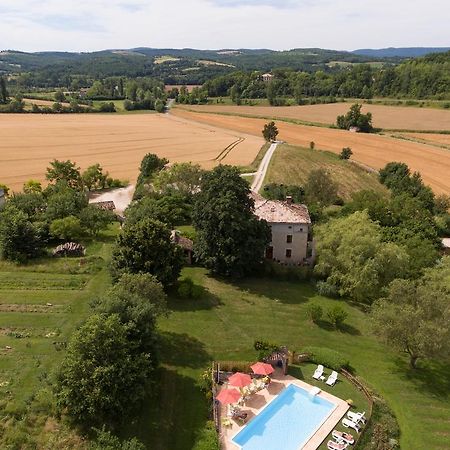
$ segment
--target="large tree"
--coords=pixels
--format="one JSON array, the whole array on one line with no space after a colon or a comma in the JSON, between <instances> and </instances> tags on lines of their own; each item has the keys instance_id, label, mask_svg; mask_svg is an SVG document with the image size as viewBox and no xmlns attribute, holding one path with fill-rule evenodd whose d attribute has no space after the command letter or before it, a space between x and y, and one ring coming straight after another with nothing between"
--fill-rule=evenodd
<instances>
[{"instance_id":1,"label":"large tree","mask_svg":"<svg viewBox=\"0 0 450 450\"><path fill-rule=\"evenodd\" d=\"M185 196L189 196L198 191L201 179L204 172L198 164L184 163L176 163L168 168L159 172L155 177L153 181L154 189L163 194L173 193L174 192L179 193Z\"/></svg>"},{"instance_id":2,"label":"large tree","mask_svg":"<svg viewBox=\"0 0 450 450\"><path fill-rule=\"evenodd\" d=\"M116 284L112 288L107 291L105 295L98 300L95 306L97 312L109 315L114 314L118 315L122 324L126 325L129 340L134 342L138 350L151 355L152 364L156 366L157 361L156 352L157 333L156 330L156 320L158 316L167 315L167 306L166 295L161 284L155 277L149 274L124 274Z\"/></svg>"},{"instance_id":3,"label":"large tree","mask_svg":"<svg viewBox=\"0 0 450 450\"><path fill-rule=\"evenodd\" d=\"M240 175L239 170L234 167L221 165L206 173L201 180L201 190L196 199L193 214L194 225L197 231L196 254L206 267L215 273L228 276L241 276L254 272L261 264L266 246L270 241L270 229L266 222L258 219L254 214L254 202L250 195L248 184Z\"/></svg>"},{"instance_id":4,"label":"large tree","mask_svg":"<svg viewBox=\"0 0 450 450\"><path fill-rule=\"evenodd\" d=\"M387 295L374 304L372 314L376 332L391 346L405 352L409 355L411 367L415 368L419 358L450 358L450 257L444 257L439 265L426 271L424 275L419 281L403 280L394 280L389 287Z\"/></svg>"},{"instance_id":5,"label":"large tree","mask_svg":"<svg viewBox=\"0 0 450 450\"><path fill-rule=\"evenodd\" d=\"M78 190L82 188L82 181L79 167L77 167L75 163L69 160L64 161L60 161L55 159L50 163L50 167L47 168L46 179L56 183L60 181L64 181L69 187Z\"/></svg>"},{"instance_id":6,"label":"large tree","mask_svg":"<svg viewBox=\"0 0 450 450\"><path fill-rule=\"evenodd\" d=\"M3 258L9 260L22 263L29 259L40 255L44 245L39 236L39 231L31 221L26 213L20 210L13 205L8 205L1 211L0 218L0 253Z\"/></svg>"},{"instance_id":7,"label":"large tree","mask_svg":"<svg viewBox=\"0 0 450 450\"><path fill-rule=\"evenodd\" d=\"M382 289L388 285L393 279L405 276L408 270L408 255L402 247L395 244L382 242L382 236L380 226L370 220L366 211L355 213L347 217L332 220L317 227L315 231L317 239L317 263L315 269L316 274L324 278L327 285L338 292L342 296L349 296L359 301L369 303L380 297Z\"/></svg>"},{"instance_id":8,"label":"large tree","mask_svg":"<svg viewBox=\"0 0 450 450\"><path fill-rule=\"evenodd\" d=\"M372 114L369 112L366 114L361 113L362 105L358 104L353 104L347 114L338 116L337 119L337 124L338 128L345 129L349 130L349 129L354 127L363 132L370 132L373 130L372 121Z\"/></svg>"},{"instance_id":9,"label":"large tree","mask_svg":"<svg viewBox=\"0 0 450 450\"><path fill-rule=\"evenodd\" d=\"M272 121L264 125L262 132L264 139L269 142L274 141L275 141L279 133L278 129L275 123L275 122Z\"/></svg>"},{"instance_id":10,"label":"large tree","mask_svg":"<svg viewBox=\"0 0 450 450\"><path fill-rule=\"evenodd\" d=\"M152 218L165 223L170 227L174 227L191 223L192 207L192 198L175 193L171 195L160 196L158 195L152 196L148 195L132 203L126 210L127 223L136 223L146 218Z\"/></svg>"},{"instance_id":11,"label":"large tree","mask_svg":"<svg viewBox=\"0 0 450 450\"><path fill-rule=\"evenodd\" d=\"M153 275L165 286L169 285L176 281L179 275L183 260L182 251L180 247L171 242L170 233L170 229L164 224L156 220L148 218L133 224L126 224L119 237L112 256L111 269L113 277L117 279L124 273L149 273Z\"/></svg>"},{"instance_id":12,"label":"large tree","mask_svg":"<svg viewBox=\"0 0 450 450\"><path fill-rule=\"evenodd\" d=\"M119 316L115 314L109 315L93 314L74 334L68 346L67 353L58 374L56 389L58 404L77 424L87 427L120 424L133 411L146 395L146 389L153 373L153 367L151 355L137 351L134 342L128 338L128 330L127 325L122 324Z\"/></svg>"}]
</instances>

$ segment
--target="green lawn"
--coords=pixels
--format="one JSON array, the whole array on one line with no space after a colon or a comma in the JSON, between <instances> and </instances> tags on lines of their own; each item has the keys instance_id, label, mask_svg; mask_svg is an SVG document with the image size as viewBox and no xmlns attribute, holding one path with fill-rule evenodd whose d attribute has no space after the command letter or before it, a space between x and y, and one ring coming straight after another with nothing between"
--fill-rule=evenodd
<instances>
[{"instance_id":1,"label":"green lawn","mask_svg":"<svg viewBox=\"0 0 450 450\"><path fill-rule=\"evenodd\" d=\"M304 185L311 170L322 168L327 171L338 185L338 194L346 200L349 200L352 193L361 190L372 190L378 192L387 193L387 190L379 182L376 174L368 172L352 162L339 159L338 155L327 151L313 150L291 145L283 144L277 148L269 166L265 180L265 184L271 183L275 183L297 185Z\"/></svg>"},{"instance_id":2,"label":"green lawn","mask_svg":"<svg viewBox=\"0 0 450 450\"><path fill-rule=\"evenodd\" d=\"M360 308L341 302L349 314L348 325L345 331L336 331L326 326L320 327L308 322L305 316L305 307L313 300L326 309L334 305L338 301L318 296L310 284L254 279L233 283L212 278L201 268L185 268L183 274L191 277L206 290L201 300L183 300L175 298L170 299L171 315L159 323L163 334L161 379L163 388L160 398L152 400L143 411L141 420L130 427L127 433L137 433L152 450L186 450L191 448L197 431L205 421L205 401L196 386L199 375L212 359L231 360L251 360L257 358L252 343L258 338L283 344L299 352L304 346L320 346L334 349L348 356L356 373L385 398L397 416L401 429L401 448L408 450L450 449L450 364L422 364L418 371L409 370L407 359L382 344L372 336L367 316ZM338 385L334 391L346 397ZM302 375L311 382L307 369Z\"/></svg>"}]
</instances>

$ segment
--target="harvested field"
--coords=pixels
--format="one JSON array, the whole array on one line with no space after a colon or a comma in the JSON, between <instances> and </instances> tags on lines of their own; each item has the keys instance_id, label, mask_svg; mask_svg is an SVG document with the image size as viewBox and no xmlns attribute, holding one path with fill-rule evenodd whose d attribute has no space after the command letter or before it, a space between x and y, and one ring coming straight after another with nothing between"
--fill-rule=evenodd
<instances>
[{"instance_id":1,"label":"harvested field","mask_svg":"<svg viewBox=\"0 0 450 450\"><path fill-rule=\"evenodd\" d=\"M344 114L349 110L352 103L335 103L331 104L276 107L262 106L205 105L191 106L182 107L195 111L211 112L268 117L276 117L329 125L335 124L337 115ZM363 104L363 112L373 112L373 123L375 127L387 129L422 130L450 130L450 111L430 108L418 108L394 106L374 105Z\"/></svg>"},{"instance_id":2,"label":"harvested field","mask_svg":"<svg viewBox=\"0 0 450 450\"><path fill-rule=\"evenodd\" d=\"M253 161L264 142L262 137L214 127L167 115L81 115L31 115L3 114L0 119L0 181L15 190L19 190L25 181L32 178L43 181L48 163L53 159L70 159L77 162L82 169L97 162L114 177L134 181L137 175L140 162L146 153L152 152L165 157L172 161L184 162L189 161L201 164L204 168L210 168L220 162L239 165L248 165Z\"/></svg>"},{"instance_id":3,"label":"harvested field","mask_svg":"<svg viewBox=\"0 0 450 450\"><path fill-rule=\"evenodd\" d=\"M393 161L403 161L414 171L420 171L425 182L431 186L436 193L450 193L450 151L420 143L412 142L375 134L361 134L340 130L298 125L278 121L277 125L280 131L279 138L291 144L308 147L310 142L314 141L317 149L329 150L335 153L340 153L343 147L350 147L354 153L352 159L373 168L378 169L384 167L386 163ZM212 125L237 130L244 133L259 135L266 121L262 119L246 118L213 114L195 113L176 108L173 113L180 117L188 118Z\"/></svg>"},{"instance_id":4,"label":"harvested field","mask_svg":"<svg viewBox=\"0 0 450 450\"><path fill-rule=\"evenodd\" d=\"M424 142L428 142L432 144L450 146L450 134L442 134L422 133L402 133L402 136Z\"/></svg>"}]
</instances>

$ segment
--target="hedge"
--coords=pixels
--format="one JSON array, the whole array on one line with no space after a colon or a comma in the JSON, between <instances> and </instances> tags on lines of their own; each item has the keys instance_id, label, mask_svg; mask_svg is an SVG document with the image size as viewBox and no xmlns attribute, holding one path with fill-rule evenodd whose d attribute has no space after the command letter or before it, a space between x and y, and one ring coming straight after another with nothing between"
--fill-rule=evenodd
<instances>
[{"instance_id":1,"label":"hedge","mask_svg":"<svg viewBox=\"0 0 450 450\"><path fill-rule=\"evenodd\" d=\"M214 426L214 422L208 421L203 429L199 432L198 437L192 450L219 450L220 447L218 435Z\"/></svg>"},{"instance_id":2,"label":"hedge","mask_svg":"<svg viewBox=\"0 0 450 450\"><path fill-rule=\"evenodd\" d=\"M321 364L325 366L334 370L338 371L344 368L349 369L350 367L350 363L348 359L340 353L336 351L327 348L319 347L307 347L303 349L301 353L306 353L310 355L310 361L316 364Z\"/></svg>"}]
</instances>

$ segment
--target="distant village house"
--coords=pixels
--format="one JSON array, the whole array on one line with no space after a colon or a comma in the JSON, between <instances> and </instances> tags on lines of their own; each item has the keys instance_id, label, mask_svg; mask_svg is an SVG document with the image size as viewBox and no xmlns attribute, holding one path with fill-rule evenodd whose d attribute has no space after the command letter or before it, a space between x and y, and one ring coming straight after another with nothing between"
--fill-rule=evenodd
<instances>
[{"instance_id":1,"label":"distant village house","mask_svg":"<svg viewBox=\"0 0 450 450\"><path fill-rule=\"evenodd\" d=\"M307 207L305 205L293 203L292 198L287 196L286 201L280 201L268 200L263 198L257 194L252 194L255 201L255 213L259 218L267 221L271 228L272 234L272 241L266 250L266 258L283 264L292 265L299 265L308 263L309 254L312 249L312 243L310 239L311 221Z\"/></svg>"},{"instance_id":2,"label":"distant village house","mask_svg":"<svg viewBox=\"0 0 450 450\"><path fill-rule=\"evenodd\" d=\"M262 78L263 81L267 83L273 80L274 77L275 76L269 73L264 73L266 74L263 74L261 78Z\"/></svg>"}]
</instances>

